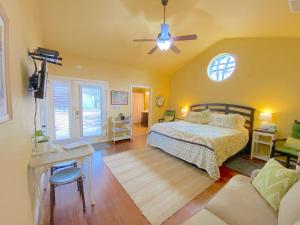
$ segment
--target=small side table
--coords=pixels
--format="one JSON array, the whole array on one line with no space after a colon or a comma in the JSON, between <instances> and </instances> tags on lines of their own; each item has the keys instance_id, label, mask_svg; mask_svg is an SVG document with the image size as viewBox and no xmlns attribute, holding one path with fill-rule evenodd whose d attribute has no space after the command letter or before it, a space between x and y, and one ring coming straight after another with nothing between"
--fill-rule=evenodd
<instances>
[{"instance_id":1,"label":"small side table","mask_svg":"<svg viewBox=\"0 0 300 225\"><path fill-rule=\"evenodd\" d=\"M273 145L273 140L277 139L276 138L276 132L269 132L264 130L256 129L253 132L252 146L251 151L251 159L254 158L260 159L266 161L268 161L270 158L271 153ZM264 145L268 147L264 150L266 151L260 151L259 146L260 145Z\"/></svg>"}]
</instances>

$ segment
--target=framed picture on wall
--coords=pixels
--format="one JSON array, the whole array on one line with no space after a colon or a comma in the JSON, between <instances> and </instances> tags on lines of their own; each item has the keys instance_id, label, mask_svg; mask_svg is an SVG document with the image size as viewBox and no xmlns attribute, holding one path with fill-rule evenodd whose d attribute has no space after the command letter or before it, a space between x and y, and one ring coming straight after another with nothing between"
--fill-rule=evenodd
<instances>
[{"instance_id":1,"label":"framed picture on wall","mask_svg":"<svg viewBox=\"0 0 300 225\"><path fill-rule=\"evenodd\" d=\"M11 110L9 90L8 66L8 22L7 17L1 5L0 6L0 123L2 123L7 121L11 119Z\"/></svg>"},{"instance_id":2,"label":"framed picture on wall","mask_svg":"<svg viewBox=\"0 0 300 225\"><path fill-rule=\"evenodd\" d=\"M122 91L111 91L111 104L114 105L128 105L128 92Z\"/></svg>"}]
</instances>

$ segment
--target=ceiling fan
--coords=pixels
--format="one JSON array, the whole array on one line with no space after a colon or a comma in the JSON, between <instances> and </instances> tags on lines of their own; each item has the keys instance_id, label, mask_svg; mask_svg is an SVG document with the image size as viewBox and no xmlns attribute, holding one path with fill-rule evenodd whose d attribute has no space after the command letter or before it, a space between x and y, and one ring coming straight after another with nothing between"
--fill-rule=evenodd
<instances>
[{"instance_id":1,"label":"ceiling fan","mask_svg":"<svg viewBox=\"0 0 300 225\"><path fill-rule=\"evenodd\" d=\"M168 1L169 0L162 0L162 4L164 7L164 21L162 25L161 23L161 31L158 35L156 39L135 39L132 41L137 42L156 42L156 46L149 51L148 54L151 54L155 52L158 48L163 51L166 51L170 49L176 54L180 53L180 51L173 43L173 42L178 41L183 41L196 40L197 38L197 34L178 36L172 36L169 32L169 25L165 23L166 5L167 7Z\"/></svg>"}]
</instances>

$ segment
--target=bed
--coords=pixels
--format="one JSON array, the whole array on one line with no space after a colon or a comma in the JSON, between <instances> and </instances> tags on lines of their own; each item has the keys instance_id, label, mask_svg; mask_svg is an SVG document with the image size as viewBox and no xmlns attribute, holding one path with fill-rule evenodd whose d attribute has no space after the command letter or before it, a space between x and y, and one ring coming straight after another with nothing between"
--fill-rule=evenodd
<instances>
[{"instance_id":1,"label":"bed","mask_svg":"<svg viewBox=\"0 0 300 225\"><path fill-rule=\"evenodd\" d=\"M246 121L244 127L237 129L228 128L215 126L207 124L200 124L188 122L183 120L179 121L162 123L158 123L152 126L147 138L147 143L152 146L160 149L176 157L193 164L202 169L206 170L210 177L216 180L220 178L219 168L223 163L226 160L242 150L251 143L255 109L249 107L237 105L218 103L211 103L207 104L199 104L190 106L190 111L199 112L209 109L212 112L227 114L238 114L244 117Z\"/></svg>"}]
</instances>

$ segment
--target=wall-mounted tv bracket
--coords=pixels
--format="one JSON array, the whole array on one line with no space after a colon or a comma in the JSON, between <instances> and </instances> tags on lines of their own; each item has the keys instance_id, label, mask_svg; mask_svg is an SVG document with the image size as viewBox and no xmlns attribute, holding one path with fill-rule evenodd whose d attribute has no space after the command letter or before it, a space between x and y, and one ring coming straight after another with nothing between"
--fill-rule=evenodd
<instances>
[{"instance_id":1,"label":"wall-mounted tv bracket","mask_svg":"<svg viewBox=\"0 0 300 225\"><path fill-rule=\"evenodd\" d=\"M62 62L61 64L62 59L63 58L59 57L59 52L57 51L52 50L38 47L38 48L33 51L34 52L29 52L28 55L34 60L43 61L47 61L45 62L49 63L62 66Z\"/></svg>"},{"instance_id":2,"label":"wall-mounted tv bracket","mask_svg":"<svg viewBox=\"0 0 300 225\"><path fill-rule=\"evenodd\" d=\"M62 59L63 58L59 57L59 52L57 51L52 50L39 47L38 48L33 51L34 52L29 52L28 55L32 58L35 68L34 72L30 78L29 79L29 90L30 92L34 92L36 91L38 87L38 83L39 79L38 70L36 61L40 61L57 65L62 66L62 62L61 64Z\"/></svg>"}]
</instances>

